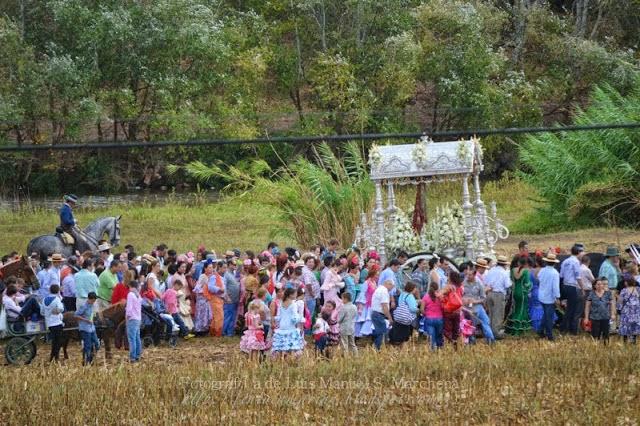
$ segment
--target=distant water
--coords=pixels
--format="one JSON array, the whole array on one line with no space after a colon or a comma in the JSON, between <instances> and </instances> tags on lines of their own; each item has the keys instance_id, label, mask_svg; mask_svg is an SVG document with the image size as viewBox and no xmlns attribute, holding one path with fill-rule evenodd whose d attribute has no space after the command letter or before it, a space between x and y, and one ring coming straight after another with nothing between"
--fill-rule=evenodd
<instances>
[{"instance_id":1,"label":"distant water","mask_svg":"<svg viewBox=\"0 0 640 426\"><path fill-rule=\"evenodd\" d=\"M141 190L139 191L123 194L105 195L93 195L79 196L78 209L89 209L100 208L117 205L161 205L170 202L176 202L184 204L203 200L213 202L219 200L219 193L213 190L209 190L197 192L185 192L187 191L176 192L166 191L162 192ZM38 210L49 210L54 211L58 210L63 202L62 197L48 197L44 197L12 198L0 198L0 210L9 211L16 211L33 209Z\"/></svg>"}]
</instances>

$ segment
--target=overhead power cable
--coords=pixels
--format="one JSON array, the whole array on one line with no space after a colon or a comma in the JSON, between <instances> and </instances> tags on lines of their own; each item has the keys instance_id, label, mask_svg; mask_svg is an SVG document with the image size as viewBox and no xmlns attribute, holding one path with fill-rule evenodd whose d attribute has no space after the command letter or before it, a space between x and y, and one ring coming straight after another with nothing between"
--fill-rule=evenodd
<instances>
[{"instance_id":1,"label":"overhead power cable","mask_svg":"<svg viewBox=\"0 0 640 426\"><path fill-rule=\"evenodd\" d=\"M403 139L417 139L424 135L437 139L457 139L462 137L500 135L568 132L581 131L592 131L614 129L635 129L640 128L640 123L606 123L602 124L563 126L484 129L477 129L415 132L403 133L380 133L358 134L270 137L247 139L201 139L182 141L161 141L151 142L141 141L101 142L78 144L31 144L0 146L0 152L56 151L80 150L115 149L150 148L185 147L227 145L258 144L284 143L295 144L331 142L343 142L357 140L363 141Z\"/></svg>"}]
</instances>

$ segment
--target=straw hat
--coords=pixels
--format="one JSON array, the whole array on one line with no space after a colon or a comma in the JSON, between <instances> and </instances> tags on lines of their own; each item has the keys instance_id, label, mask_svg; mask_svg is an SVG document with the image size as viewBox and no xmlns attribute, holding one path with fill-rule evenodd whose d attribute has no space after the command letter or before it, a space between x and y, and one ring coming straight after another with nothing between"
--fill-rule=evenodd
<instances>
[{"instance_id":1,"label":"straw hat","mask_svg":"<svg viewBox=\"0 0 640 426\"><path fill-rule=\"evenodd\" d=\"M142 257L142 261L147 262L145 263L151 264L157 262L157 259L153 256L149 254L144 254Z\"/></svg>"},{"instance_id":2,"label":"straw hat","mask_svg":"<svg viewBox=\"0 0 640 426\"><path fill-rule=\"evenodd\" d=\"M559 261L557 258L556 254L552 252L550 252L546 255L548 256L543 257L543 261L548 262L555 263L559 263Z\"/></svg>"},{"instance_id":3,"label":"straw hat","mask_svg":"<svg viewBox=\"0 0 640 426\"><path fill-rule=\"evenodd\" d=\"M509 265L510 263L506 256L502 255L498 255L496 261L497 264L504 265Z\"/></svg>"},{"instance_id":4,"label":"straw hat","mask_svg":"<svg viewBox=\"0 0 640 426\"><path fill-rule=\"evenodd\" d=\"M100 244L97 248L97 250L100 252L107 251L111 249L111 245L110 244L105 242L106 243Z\"/></svg>"},{"instance_id":5,"label":"straw hat","mask_svg":"<svg viewBox=\"0 0 640 426\"><path fill-rule=\"evenodd\" d=\"M303 267L305 266L305 262L304 261L300 259L295 262L294 267Z\"/></svg>"},{"instance_id":6,"label":"straw hat","mask_svg":"<svg viewBox=\"0 0 640 426\"><path fill-rule=\"evenodd\" d=\"M234 251L230 250L227 250L224 255L226 256L224 257L228 257L230 258L235 256L235 255Z\"/></svg>"},{"instance_id":7,"label":"straw hat","mask_svg":"<svg viewBox=\"0 0 640 426\"><path fill-rule=\"evenodd\" d=\"M479 258L474 262L472 262L475 266L484 268L488 268L488 262L483 258Z\"/></svg>"},{"instance_id":8,"label":"straw hat","mask_svg":"<svg viewBox=\"0 0 640 426\"><path fill-rule=\"evenodd\" d=\"M65 261L65 259L62 255L58 253L53 253L52 256L48 258L48 261L55 263L60 263Z\"/></svg>"}]
</instances>

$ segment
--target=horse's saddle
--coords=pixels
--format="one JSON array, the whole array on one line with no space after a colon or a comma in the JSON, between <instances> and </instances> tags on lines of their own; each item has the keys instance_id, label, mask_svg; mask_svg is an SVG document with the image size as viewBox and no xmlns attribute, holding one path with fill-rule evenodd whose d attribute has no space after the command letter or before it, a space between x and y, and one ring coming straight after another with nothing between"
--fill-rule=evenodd
<instances>
[{"instance_id":1,"label":"horse's saddle","mask_svg":"<svg viewBox=\"0 0 640 426\"><path fill-rule=\"evenodd\" d=\"M67 245L73 246L75 244L75 240L73 236L62 229L62 227L58 227L57 226L56 231L59 236L64 244Z\"/></svg>"}]
</instances>

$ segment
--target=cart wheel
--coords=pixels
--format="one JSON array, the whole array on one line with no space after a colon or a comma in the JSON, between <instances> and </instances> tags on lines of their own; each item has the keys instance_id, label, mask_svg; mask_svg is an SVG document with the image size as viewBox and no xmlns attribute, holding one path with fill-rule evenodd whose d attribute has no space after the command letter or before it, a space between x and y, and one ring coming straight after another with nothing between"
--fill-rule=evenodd
<instances>
[{"instance_id":1,"label":"cart wheel","mask_svg":"<svg viewBox=\"0 0 640 426\"><path fill-rule=\"evenodd\" d=\"M148 348L152 346L154 344L154 340L152 336L144 336L142 339L142 344L144 348Z\"/></svg>"},{"instance_id":2,"label":"cart wheel","mask_svg":"<svg viewBox=\"0 0 640 426\"><path fill-rule=\"evenodd\" d=\"M177 342L178 340L177 336L173 335L172 335L169 340L169 343L172 348L175 348L177 346Z\"/></svg>"},{"instance_id":3,"label":"cart wheel","mask_svg":"<svg viewBox=\"0 0 640 426\"><path fill-rule=\"evenodd\" d=\"M30 363L36 355L37 348L33 340L28 339L21 337L14 337L5 345L5 357L8 363L14 365L25 365Z\"/></svg>"}]
</instances>

